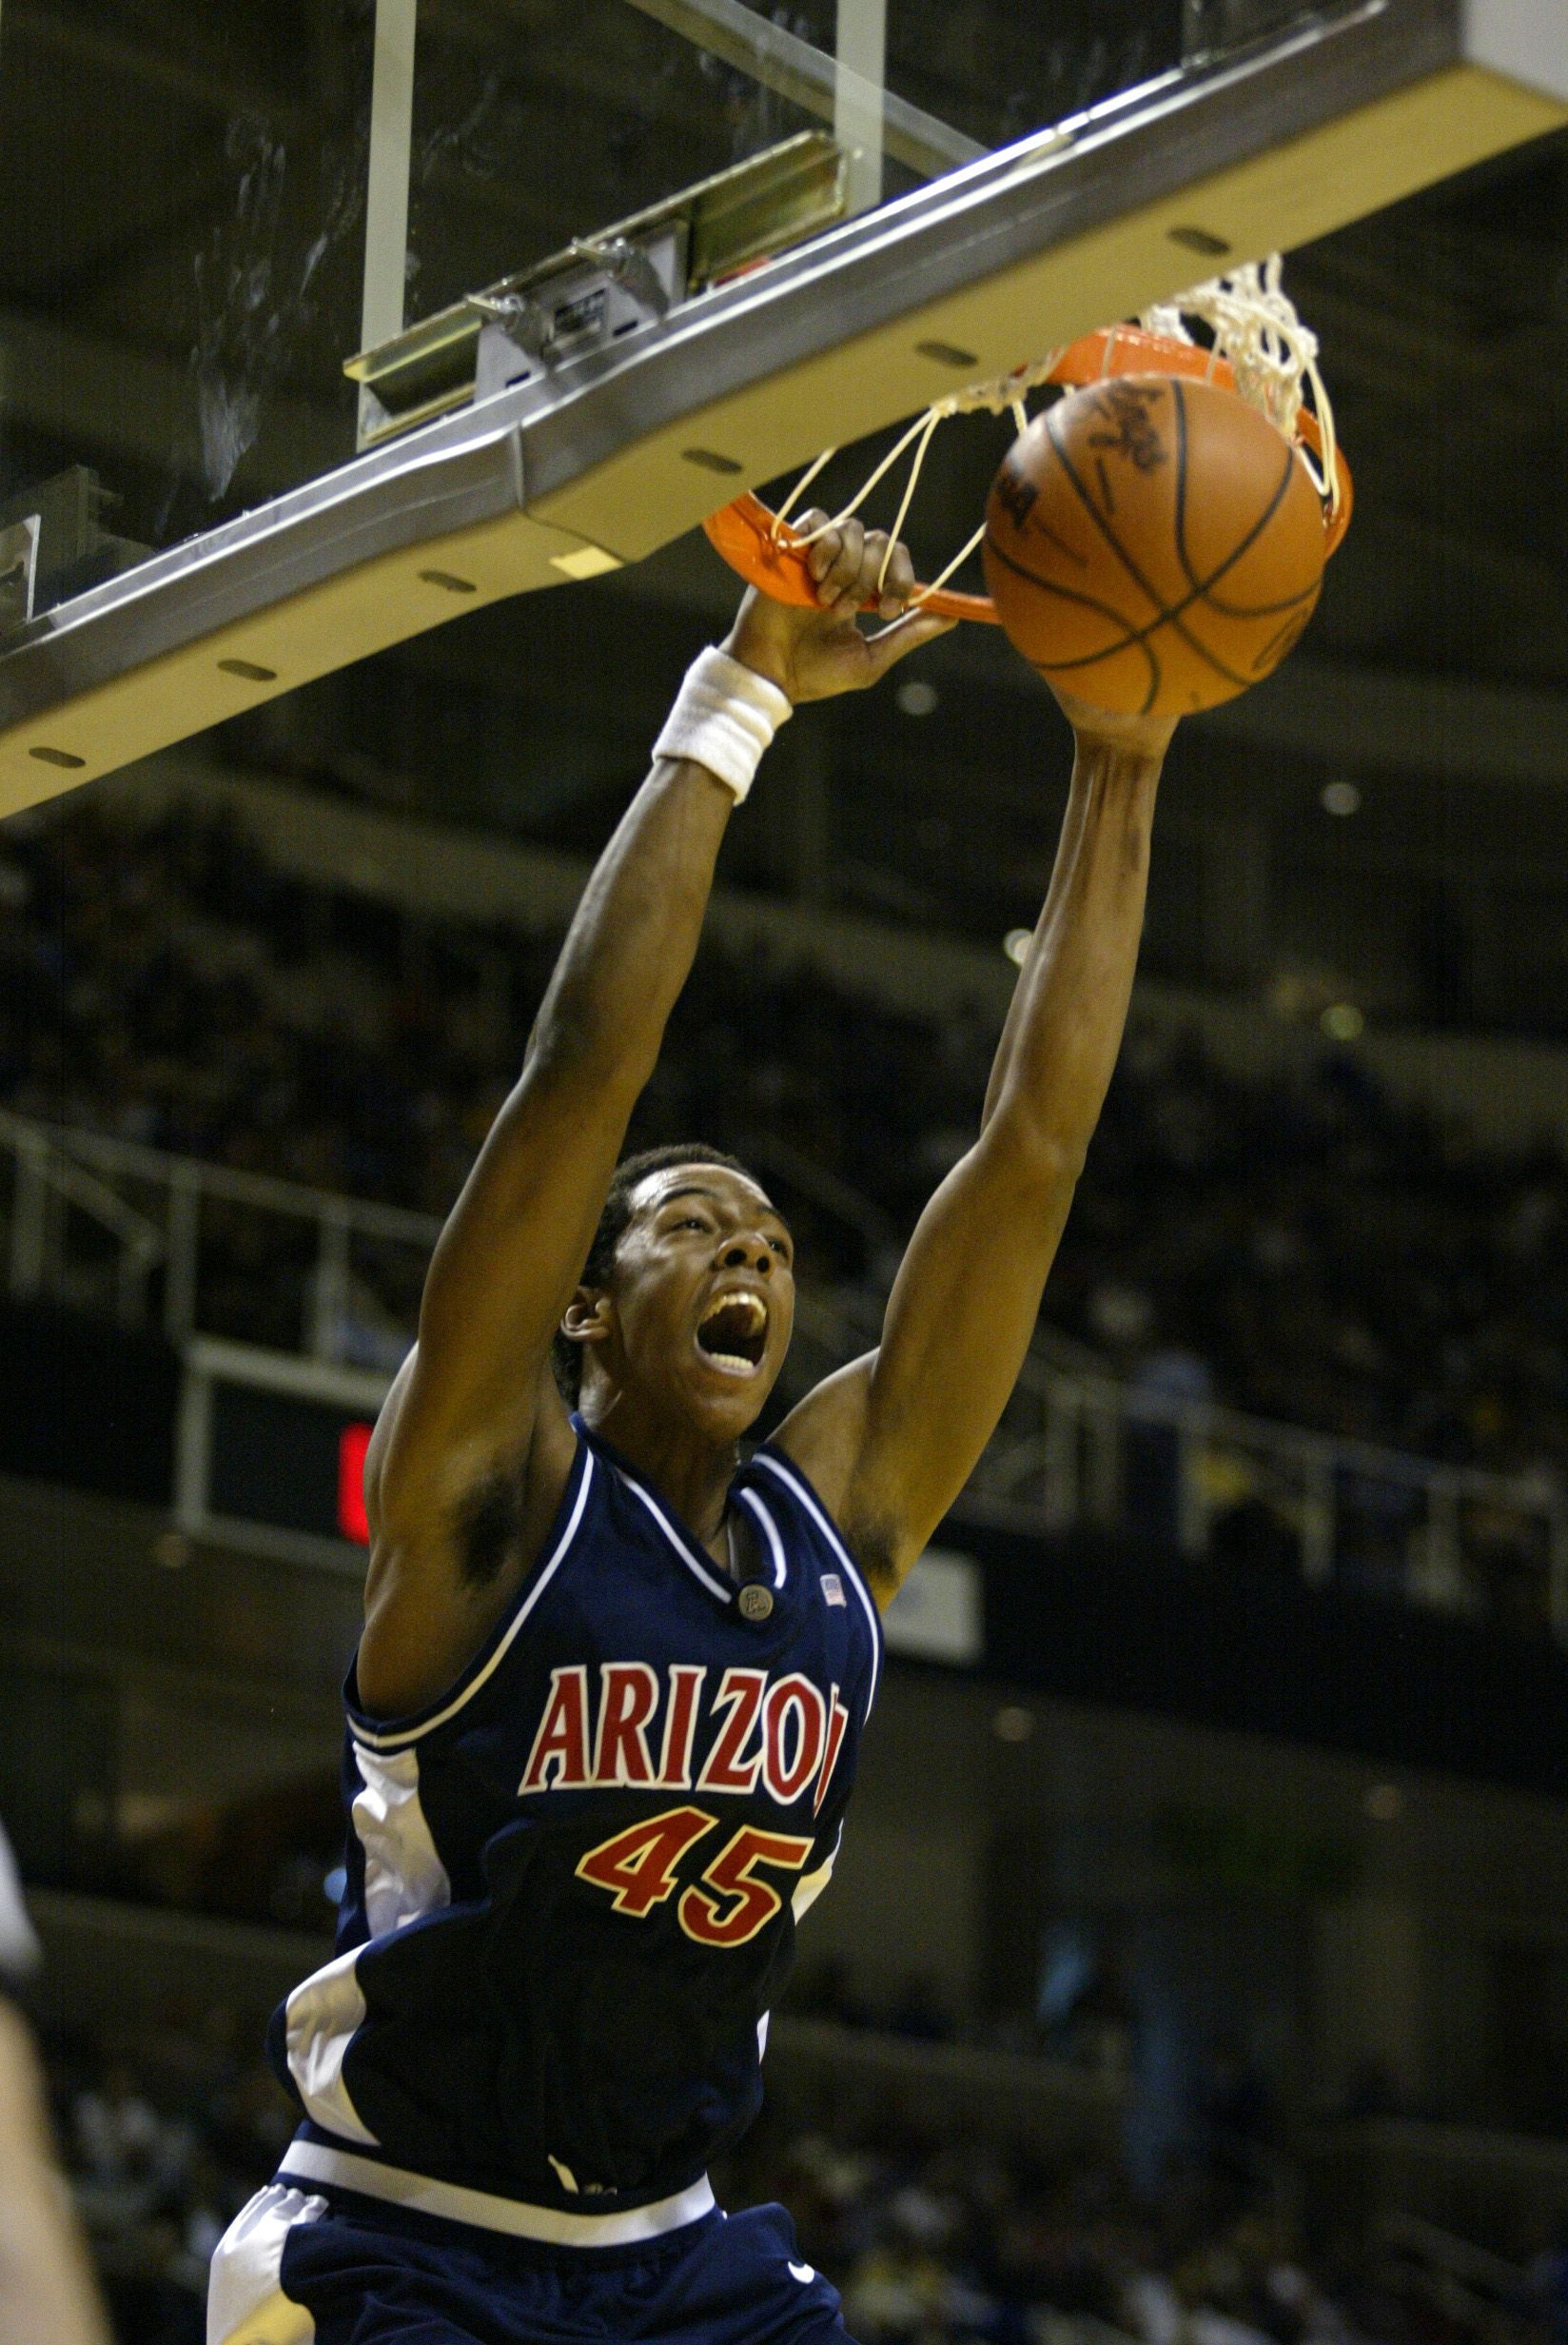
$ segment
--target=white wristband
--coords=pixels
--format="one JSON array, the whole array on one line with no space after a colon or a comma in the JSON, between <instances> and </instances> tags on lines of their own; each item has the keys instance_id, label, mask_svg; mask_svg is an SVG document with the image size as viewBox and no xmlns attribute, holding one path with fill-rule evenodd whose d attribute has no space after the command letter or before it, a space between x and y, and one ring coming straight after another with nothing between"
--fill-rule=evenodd
<instances>
[{"instance_id":1,"label":"white wristband","mask_svg":"<svg viewBox=\"0 0 1568 2345\"><path fill-rule=\"evenodd\" d=\"M708 648L691 665L654 749L654 757L684 759L700 764L732 791L737 805L748 796L761 756L793 710L788 695L762 676L716 648Z\"/></svg>"}]
</instances>

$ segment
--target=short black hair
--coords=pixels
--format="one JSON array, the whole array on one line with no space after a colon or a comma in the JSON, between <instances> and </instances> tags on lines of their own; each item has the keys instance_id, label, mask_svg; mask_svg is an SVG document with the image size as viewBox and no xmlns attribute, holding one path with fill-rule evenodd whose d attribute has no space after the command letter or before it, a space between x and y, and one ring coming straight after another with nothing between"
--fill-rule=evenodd
<instances>
[{"instance_id":1,"label":"short black hair","mask_svg":"<svg viewBox=\"0 0 1568 2345\"><path fill-rule=\"evenodd\" d=\"M666 1144L637 1153L622 1160L615 1169L585 1264L578 1283L598 1288L608 1282L618 1243L632 1218L634 1192L649 1174L677 1166L695 1164L723 1167L754 1181L755 1176L735 1156L703 1143ZM552 1368L562 1397L575 1407L580 1393L584 1349L558 1330L552 1342Z\"/></svg>"}]
</instances>

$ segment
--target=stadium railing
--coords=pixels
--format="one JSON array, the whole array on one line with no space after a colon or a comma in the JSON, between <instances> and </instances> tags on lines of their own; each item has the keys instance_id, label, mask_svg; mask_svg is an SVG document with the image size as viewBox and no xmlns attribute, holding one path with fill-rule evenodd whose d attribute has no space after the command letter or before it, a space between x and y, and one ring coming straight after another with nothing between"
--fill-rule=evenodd
<instances>
[{"instance_id":1,"label":"stadium railing","mask_svg":"<svg viewBox=\"0 0 1568 2345\"><path fill-rule=\"evenodd\" d=\"M1460 1616L1493 1611L1505 1583L1526 1617L1568 1644L1568 1484L1546 1470L1510 1476L1435 1461L1125 1384L1083 1348L1043 1328L1006 1418L964 1498L967 1512L1057 1537L1084 1531L1129 1539L1185 1556L1285 1567L1312 1584L1344 1583ZM127 1326L157 1326L181 1349L200 1334L261 1341L311 1361L391 1374L410 1341L425 1263L441 1225L436 1216L334 1194L268 1175L176 1156L111 1135L40 1123L0 1110L0 1232L8 1292L110 1313ZM875 1339L881 1297L869 1288L809 1293L799 1311L797 1376L818 1372ZM836 1176L781 1141L764 1136L753 1152L779 1180L851 1231L874 1259L894 1234L885 1217ZM272 1321L264 1332L246 1323L244 1280L231 1275L234 1262L268 1298Z\"/></svg>"}]
</instances>

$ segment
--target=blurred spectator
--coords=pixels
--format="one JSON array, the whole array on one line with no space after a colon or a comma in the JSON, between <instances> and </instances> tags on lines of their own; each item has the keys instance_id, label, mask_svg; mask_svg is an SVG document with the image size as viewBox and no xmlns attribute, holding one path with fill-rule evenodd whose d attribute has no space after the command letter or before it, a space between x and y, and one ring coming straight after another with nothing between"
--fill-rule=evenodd
<instances>
[{"instance_id":1,"label":"blurred spectator","mask_svg":"<svg viewBox=\"0 0 1568 2345\"><path fill-rule=\"evenodd\" d=\"M0 1832L0 2337L18 2345L108 2345L108 2335L76 2229L59 2185L42 2082L29 2032L9 1994L37 1959L35 1941L24 1913L9 1845Z\"/></svg>"}]
</instances>

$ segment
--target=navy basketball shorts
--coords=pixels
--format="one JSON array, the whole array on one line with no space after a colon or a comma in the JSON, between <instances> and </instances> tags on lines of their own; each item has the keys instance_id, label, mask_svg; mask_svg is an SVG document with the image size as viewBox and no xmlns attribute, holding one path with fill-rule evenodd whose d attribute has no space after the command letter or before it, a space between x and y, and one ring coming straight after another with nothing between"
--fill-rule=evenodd
<instances>
[{"instance_id":1,"label":"navy basketball shorts","mask_svg":"<svg viewBox=\"0 0 1568 2345\"><path fill-rule=\"evenodd\" d=\"M305 2189L284 2178L257 2194L230 2226L213 2257L207 2314L207 2345L591 2345L624 2339L639 2345L851 2345L834 2288L799 2257L790 2216L775 2204L727 2217L715 2207L672 2231L625 2246L574 2247L514 2237L328 2186Z\"/></svg>"}]
</instances>

